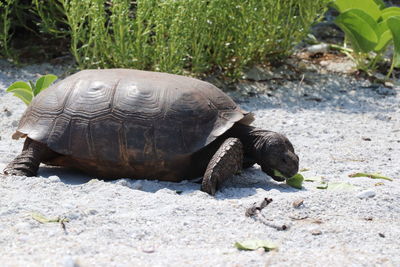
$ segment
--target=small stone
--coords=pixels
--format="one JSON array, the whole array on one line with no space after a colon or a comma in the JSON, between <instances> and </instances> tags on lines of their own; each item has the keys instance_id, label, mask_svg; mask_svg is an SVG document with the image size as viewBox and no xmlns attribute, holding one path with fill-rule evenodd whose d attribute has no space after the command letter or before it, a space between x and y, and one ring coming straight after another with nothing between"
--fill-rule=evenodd
<instances>
[{"instance_id":1,"label":"small stone","mask_svg":"<svg viewBox=\"0 0 400 267\"><path fill-rule=\"evenodd\" d=\"M395 90L384 87L380 87L376 89L376 92L381 95L387 96L391 96L396 95L396 94Z\"/></svg>"},{"instance_id":2,"label":"small stone","mask_svg":"<svg viewBox=\"0 0 400 267\"><path fill-rule=\"evenodd\" d=\"M357 197L361 199L371 198L375 196L376 194L375 190L369 189L367 190L362 191L357 194Z\"/></svg>"},{"instance_id":3,"label":"small stone","mask_svg":"<svg viewBox=\"0 0 400 267\"><path fill-rule=\"evenodd\" d=\"M378 233L378 234L380 237L385 238L385 235L382 233Z\"/></svg>"},{"instance_id":4,"label":"small stone","mask_svg":"<svg viewBox=\"0 0 400 267\"><path fill-rule=\"evenodd\" d=\"M96 215L98 212L98 211L94 209L90 209L89 211L88 209L88 214L92 215Z\"/></svg>"},{"instance_id":5,"label":"small stone","mask_svg":"<svg viewBox=\"0 0 400 267\"><path fill-rule=\"evenodd\" d=\"M371 138L367 137L362 137L362 140L367 141L371 141Z\"/></svg>"},{"instance_id":6,"label":"small stone","mask_svg":"<svg viewBox=\"0 0 400 267\"><path fill-rule=\"evenodd\" d=\"M115 184L123 186L130 187L130 183L126 180L128 179L120 179L116 181Z\"/></svg>"},{"instance_id":7,"label":"small stone","mask_svg":"<svg viewBox=\"0 0 400 267\"><path fill-rule=\"evenodd\" d=\"M64 259L64 267L78 267L80 266L77 260L73 258L70 256L66 256Z\"/></svg>"},{"instance_id":8,"label":"small stone","mask_svg":"<svg viewBox=\"0 0 400 267\"><path fill-rule=\"evenodd\" d=\"M327 44L316 44L318 45L313 45L308 47L307 50L308 52L313 54L320 53L324 53L328 52L329 48L329 45Z\"/></svg>"},{"instance_id":9,"label":"small stone","mask_svg":"<svg viewBox=\"0 0 400 267\"><path fill-rule=\"evenodd\" d=\"M257 254L262 255L266 254L265 253L265 249L263 248L259 248L255 251L257 251Z\"/></svg>"},{"instance_id":10,"label":"small stone","mask_svg":"<svg viewBox=\"0 0 400 267\"><path fill-rule=\"evenodd\" d=\"M316 230L312 230L311 233L313 235L320 235L323 233L319 230L315 229Z\"/></svg>"},{"instance_id":11,"label":"small stone","mask_svg":"<svg viewBox=\"0 0 400 267\"><path fill-rule=\"evenodd\" d=\"M304 200L305 199L299 199L295 200L292 204L292 206L295 208L299 208L302 204L303 206Z\"/></svg>"},{"instance_id":12,"label":"small stone","mask_svg":"<svg viewBox=\"0 0 400 267\"><path fill-rule=\"evenodd\" d=\"M142 252L147 253L153 253L155 252L155 248L152 246L145 246L147 247L142 247Z\"/></svg>"},{"instance_id":13,"label":"small stone","mask_svg":"<svg viewBox=\"0 0 400 267\"><path fill-rule=\"evenodd\" d=\"M386 81L385 83L384 81L384 85L389 88L393 88L394 86L395 85L391 82Z\"/></svg>"},{"instance_id":14,"label":"small stone","mask_svg":"<svg viewBox=\"0 0 400 267\"><path fill-rule=\"evenodd\" d=\"M60 178L58 176L52 175L53 176L49 176L48 179L49 182L60 182Z\"/></svg>"},{"instance_id":15,"label":"small stone","mask_svg":"<svg viewBox=\"0 0 400 267\"><path fill-rule=\"evenodd\" d=\"M143 185L141 181L137 181L133 183L130 188L137 190L141 190L143 187Z\"/></svg>"},{"instance_id":16,"label":"small stone","mask_svg":"<svg viewBox=\"0 0 400 267\"><path fill-rule=\"evenodd\" d=\"M167 188L163 188L159 190L155 193L160 194L166 194L175 195L178 193L175 191Z\"/></svg>"},{"instance_id":17,"label":"small stone","mask_svg":"<svg viewBox=\"0 0 400 267\"><path fill-rule=\"evenodd\" d=\"M12 115L12 112L10 111L6 108L4 110L6 116L9 117Z\"/></svg>"}]
</instances>

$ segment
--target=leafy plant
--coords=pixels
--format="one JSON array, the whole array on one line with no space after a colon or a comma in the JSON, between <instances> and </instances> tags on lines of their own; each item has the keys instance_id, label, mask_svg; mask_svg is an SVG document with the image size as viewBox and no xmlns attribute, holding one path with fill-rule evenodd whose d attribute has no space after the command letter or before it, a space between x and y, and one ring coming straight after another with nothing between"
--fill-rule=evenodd
<instances>
[{"instance_id":1,"label":"leafy plant","mask_svg":"<svg viewBox=\"0 0 400 267\"><path fill-rule=\"evenodd\" d=\"M394 51L391 66L386 77L389 77L395 67L400 67L400 7L390 7L386 8L383 0L355 0L351 1L345 0L337 0L333 2L333 7L337 9L340 13L335 22L345 33L345 42L349 41L353 49L354 59L358 68L367 71L375 69L378 62L382 60L383 55L390 43L394 43Z\"/></svg>"},{"instance_id":2,"label":"leafy plant","mask_svg":"<svg viewBox=\"0 0 400 267\"><path fill-rule=\"evenodd\" d=\"M10 33L11 23L10 15L12 10L12 6L13 0L6 0L0 2L0 54L4 54L8 57L12 57L11 52L9 46L9 41L11 37Z\"/></svg>"},{"instance_id":3,"label":"leafy plant","mask_svg":"<svg viewBox=\"0 0 400 267\"><path fill-rule=\"evenodd\" d=\"M216 0L212 1L204 0L143 0L139 1L119 0L59 0L69 29L71 41L71 50L79 68L98 68L125 67L177 73L188 71L194 73L201 73L218 69L232 75L238 75L244 66L267 59L272 56L286 55L306 34L311 24L322 15L329 0L308 0L304 1L288 0ZM45 25L53 25L49 21Z\"/></svg>"},{"instance_id":4,"label":"leafy plant","mask_svg":"<svg viewBox=\"0 0 400 267\"><path fill-rule=\"evenodd\" d=\"M6 91L12 93L17 97L21 99L25 104L29 105L33 98L37 95L42 91L50 86L58 77L55 75L51 74L47 74L37 79L36 84L29 80L28 83L23 81L19 81L15 82L8 87Z\"/></svg>"}]
</instances>

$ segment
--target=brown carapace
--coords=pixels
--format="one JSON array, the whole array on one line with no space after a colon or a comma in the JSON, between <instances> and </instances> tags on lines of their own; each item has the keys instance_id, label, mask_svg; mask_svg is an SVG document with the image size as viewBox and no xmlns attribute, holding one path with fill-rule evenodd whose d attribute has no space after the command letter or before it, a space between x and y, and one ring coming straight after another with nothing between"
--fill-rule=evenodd
<instances>
[{"instance_id":1,"label":"brown carapace","mask_svg":"<svg viewBox=\"0 0 400 267\"><path fill-rule=\"evenodd\" d=\"M34 98L21 119L13 138L25 137L26 141L22 152L5 168L4 173L8 174L32 176L36 175L40 163L75 168L100 178L111 179L115 178L150 179L169 181L178 181L203 176L202 189L210 194L214 194L219 184L239 171L243 167L249 167L256 163L260 164L264 171L273 176L271 170L276 169L288 177L298 171L298 158L287 138L277 133L255 128L249 125L254 119L252 114L244 111L228 96L210 83L187 77L163 73L123 69L109 69L107 70L84 70L70 76L46 89ZM270 153L281 159L268 159ZM284 160L278 164L274 162Z\"/></svg>"}]
</instances>

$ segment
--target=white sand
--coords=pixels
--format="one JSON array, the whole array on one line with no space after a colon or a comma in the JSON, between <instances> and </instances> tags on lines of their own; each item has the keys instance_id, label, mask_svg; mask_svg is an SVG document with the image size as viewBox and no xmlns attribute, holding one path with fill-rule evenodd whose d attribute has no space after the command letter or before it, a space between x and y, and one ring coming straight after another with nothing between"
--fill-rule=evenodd
<instances>
[{"instance_id":1,"label":"white sand","mask_svg":"<svg viewBox=\"0 0 400 267\"><path fill-rule=\"evenodd\" d=\"M199 191L199 184L186 181L178 183L121 179L111 182L97 181L85 175L62 169L41 167L38 177L8 177L0 175L0 266L222 266L381 266L400 266L400 89L366 88L368 82L338 75L323 75L308 73L304 82L299 87L297 82L287 82L270 97L263 95L239 100L242 106L255 113L257 126L287 134L300 158L300 167L311 169L303 173L305 177L322 177L331 182L347 182L357 187L350 191L333 191L316 189L317 183L305 182L301 191L272 180L256 167L245 171L228 183L213 197ZM0 60L0 165L1 169L21 151L23 141L13 141L11 136L25 107L22 101L3 91L15 80L36 79L36 73L62 73L62 66L37 65L20 68L13 67ZM233 243L247 239L263 239L275 242L279 247L279 251L238 251ZM246 208L266 197L272 198L273 202L262 211L266 224L244 216ZM31 218L35 211L50 217L64 216L69 219L64 231L59 223L42 224ZM349 173L360 172L379 172L396 180L392 181L363 178L348 178ZM304 198L304 205L294 209L292 202ZM289 225L289 230L279 231L271 226ZM323 101L306 100L316 96Z\"/></svg>"}]
</instances>

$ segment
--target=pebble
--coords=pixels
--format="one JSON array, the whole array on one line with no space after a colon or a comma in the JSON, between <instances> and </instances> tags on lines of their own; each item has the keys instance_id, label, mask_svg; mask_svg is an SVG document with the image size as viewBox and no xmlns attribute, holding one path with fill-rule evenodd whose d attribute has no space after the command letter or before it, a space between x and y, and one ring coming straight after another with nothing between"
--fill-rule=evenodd
<instances>
[{"instance_id":1,"label":"pebble","mask_svg":"<svg viewBox=\"0 0 400 267\"><path fill-rule=\"evenodd\" d=\"M49 176L48 179L49 182L60 182L60 178L58 176L52 175L53 176Z\"/></svg>"},{"instance_id":2,"label":"pebble","mask_svg":"<svg viewBox=\"0 0 400 267\"><path fill-rule=\"evenodd\" d=\"M305 199L299 199L295 200L292 204L292 206L295 208L299 208L302 204L303 206L304 200Z\"/></svg>"},{"instance_id":3,"label":"pebble","mask_svg":"<svg viewBox=\"0 0 400 267\"><path fill-rule=\"evenodd\" d=\"M313 45L308 47L307 50L308 52L313 54L318 53L324 53L328 52L329 48L329 45L327 44L316 44L318 45Z\"/></svg>"},{"instance_id":4,"label":"pebble","mask_svg":"<svg viewBox=\"0 0 400 267\"><path fill-rule=\"evenodd\" d=\"M78 267L80 266L77 260L73 258L70 256L66 256L64 259L64 267Z\"/></svg>"},{"instance_id":5,"label":"pebble","mask_svg":"<svg viewBox=\"0 0 400 267\"><path fill-rule=\"evenodd\" d=\"M367 190L362 191L357 194L357 197L361 199L371 198L375 196L376 194L375 190L369 189Z\"/></svg>"},{"instance_id":6,"label":"pebble","mask_svg":"<svg viewBox=\"0 0 400 267\"><path fill-rule=\"evenodd\" d=\"M319 230L315 229L316 230L312 230L311 233L313 235L320 235L323 233Z\"/></svg>"},{"instance_id":7,"label":"pebble","mask_svg":"<svg viewBox=\"0 0 400 267\"><path fill-rule=\"evenodd\" d=\"M133 183L130 188L137 190L141 190L143 187L143 185L141 181L137 181Z\"/></svg>"}]
</instances>

